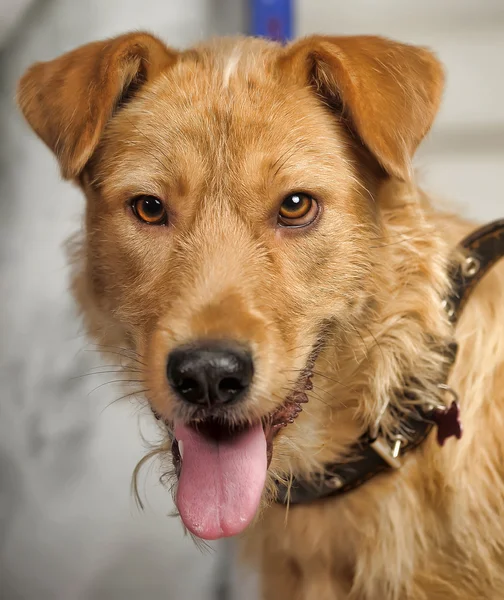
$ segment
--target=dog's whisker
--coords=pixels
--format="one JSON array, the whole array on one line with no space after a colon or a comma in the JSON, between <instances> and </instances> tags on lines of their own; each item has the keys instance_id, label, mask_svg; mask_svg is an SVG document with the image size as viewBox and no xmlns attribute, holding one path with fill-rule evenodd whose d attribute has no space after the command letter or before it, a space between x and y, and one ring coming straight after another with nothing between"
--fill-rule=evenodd
<instances>
[{"instance_id":1,"label":"dog's whisker","mask_svg":"<svg viewBox=\"0 0 504 600\"><path fill-rule=\"evenodd\" d=\"M308 394L309 394L309 399L313 399L319 402L332 409L332 406L319 395L315 390L311 390ZM274 397L281 401L283 401L286 399L281 397L277 394L272 394L273 396ZM280 388L288 394L291 390L291 388L287 387Z\"/></svg>"},{"instance_id":2,"label":"dog's whisker","mask_svg":"<svg viewBox=\"0 0 504 600\"><path fill-rule=\"evenodd\" d=\"M310 370L314 375L318 377L339 385L348 389L351 389L351 386L338 379L329 376L315 369ZM287 373L292 372L302 374L304 371L304 369L287 369L282 372Z\"/></svg>"},{"instance_id":3,"label":"dog's whisker","mask_svg":"<svg viewBox=\"0 0 504 600\"><path fill-rule=\"evenodd\" d=\"M98 377L102 375L115 374L124 374L126 377L128 374L135 375L142 372L140 370L136 371L130 371L119 368L116 370L110 370L112 369L101 371L97 371L83 374L71 377L70 380L79 380L85 378L94 376ZM126 378L125 381L129 381Z\"/></svg>"},{"instance_id":4,"label":"dog's whisker","mask_svg":"<svg viewBox=\"0 0 504 600\"><path fill-rule=\"evenodd\" d=\"M96 352L106 354L114 354L121 357L139 364L144 367L148 366L143 362L142 363L143 356L142 356L134 350L130 348L125 348L117 346L97 345L93 347L89 347L85 349L85 351L92 352Z\"/></svg>"},{"instance_id":5,"label":"dog's whisker","mask_svg":"<svg viewBox=\"0 0 504 600\"><path fill-rule=\"evenodd\" d=\"M141 372L144 370L137 367L136 367L128 365L122 365L115 363L116 364L102 365L98 365L90 369L89 372L90 373L94 372L100 369L122 369L126 371Z\"/></svg>"},{"instance_id":6,"label":"dog's whisker","mask_svg":"<svg viewBox=\"0 0 504 600\"><path fill-rule=\"evenodd\" d=\"M125 394L116 399L115 399L110 402L102 409L101 414L102 414L108 409L115 404L125 399L134 397L139 396L143 394L147 394L150 390L148 388L144 389L136 390L135 391ZM140 406L139 409L140 410L144 408L143 406Z\"/></svg>"},{"instance_id":7,"label":"dog's whisker","mask_svg":"<svg viewBox=\"0 0 504 600\"><path fill-rule=\"evenodd\" d=\"M133 471L131 485L132 494L136 502L137 506L140 510L144 510L145 506L143 501L139 492L138 484L139 480L139 476L142 469L149 461L155 457L160 455L166 452L166 448L162 447L151 449L146 455L144 455L136 465Z\"/></svg>"},{"instance_id":8,"label":"dog's whisker","mask_svg":"<svg viewBox=\"0 0 504 600\"><path fill-rule=\"evenodd\" d=\"M105 386L113 384L140 384L145 382L143 380L123 379L117 379L115 380L111 380L103 383L99 385L89 392L88 395L89 396Z\"/></svg>"},{"instance_id":9,"label":"dog's whisker","mask_svg":"<svg viewBox=\"0 0 504 600\"><path fill-rule=\"evenodd\" d=\"M374 342L373 347L372 345L370 349L368 349L367 353L369 356L369 352L374 348L378 348L380 351L383 357L385 358L385 354L383 349L380 343L377 339L375 335L373 333L367 326L363 325L363 327L368 333L372 338Z\"/></svg>"}]
</instances>

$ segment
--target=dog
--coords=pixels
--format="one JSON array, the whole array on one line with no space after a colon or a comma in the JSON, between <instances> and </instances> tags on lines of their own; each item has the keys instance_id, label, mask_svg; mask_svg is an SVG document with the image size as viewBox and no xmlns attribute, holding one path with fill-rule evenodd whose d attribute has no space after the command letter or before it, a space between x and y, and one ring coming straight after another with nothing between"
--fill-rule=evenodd
<instances>
[{"instance_id":1,"label":"dog","mask_svg":"<svg viewBox=\"0 0 504 600\"><path fill-rule=\"evenodd\" d=\"M433 123L443 93L443 67L429 50L371 36L331 37L314 35L285 45L254 38L223 38L179 52L147 33L133 33L83 46L54 60L33 65L20 80L17 100L27 122L57 157L62 177L80 186L87 200L84 231L72 248L73 290L91 337L143 381L147 400L167 440L155 453L173 458L176 505L187 531L204 540L240 535L244 558L260 572L264 600L466 600L502 598L504 586L504 327L499 311L504 293L504 266L498 265L478 284L455 325L443 301L453 287L452 271L466 259L456 248L476 225L439 209L415 181L412 157ZM449 392L459 394L464 430L461 440L426 434L410 452L401 452L409 434L402 426L421 405L438 406ZM385 457L379 473L368 473L347 493L315 494L330 465L353 465L352 447L374 429L366 447ZM293 501L300 482L313 487L309 501ZM454 343L458 348L455 360L445 352ZM461 433L456 414L449 425Z\"/></svg>"}]
</instances>

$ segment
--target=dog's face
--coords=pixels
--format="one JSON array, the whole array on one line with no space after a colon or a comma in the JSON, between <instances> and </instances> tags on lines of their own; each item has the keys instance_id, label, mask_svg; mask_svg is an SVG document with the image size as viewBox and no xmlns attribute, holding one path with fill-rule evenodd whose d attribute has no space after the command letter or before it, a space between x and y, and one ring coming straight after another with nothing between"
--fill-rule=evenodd
<instances>
[{"instance_id":1,"label":"dog's face","mask_svg":"<svg viewBox=\"0 0 504 600\"><path fill-rule=\"evenodd\" d=\"M83 268L79 277L80 299L95 327L94 334L107 341L108 332L138 352L151 406L175 432L179 485L176 502L186 526L199 537L212 538L240 533L253 518L263 491L273 439L271 423L281 407L291 404L316 351L331 332L349 330L363 315L373 293L373 242L379 233L380 211L373 198L383 178L408 178L412 153L431 124L440 96L441 74L436 60L427 52L376 38L309 38L285 48L259 40L227 40L183 53L171 51L149 35L136 34L82 48L53 62L35 65L21 80L19 99L26 118L59 158L64 176L78 181L88 198ZM285 471L292 457L284 453Z\"/></svg>"}]
</instances>

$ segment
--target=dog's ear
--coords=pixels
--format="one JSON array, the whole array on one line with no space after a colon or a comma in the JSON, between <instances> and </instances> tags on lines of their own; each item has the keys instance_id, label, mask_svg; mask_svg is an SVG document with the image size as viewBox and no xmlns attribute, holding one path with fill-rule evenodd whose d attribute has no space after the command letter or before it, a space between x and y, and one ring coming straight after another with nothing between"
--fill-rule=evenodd
<instances>
[{"instance_id":1,"label":"dog's ear","mask_svg":"<svg viewBox=\"0 0 504 600\"><path fill-rule=\"evenodd\" d=\"M294 76L303 84L312 86L328 106L340 111L353 133L357 135L382 166L387 173L405 180L411 176L411 159L417 147L432 125L440 103L444 80L442 67L436 58L426 49L394 42L380 37L365 36L335 37L313 36L294 43L286 48L285 54L280 60L282 71Z\"/></svg>"},{"instance_id":2,"label":"dog's ear","mask_svg":"<svg viewBox=\"0 0 504 600\"><path fill-rule=\"evenodd\" d=\"M105 41L90 43L49 62L37 63L30 67L19 82L17 96L19 105L30 126L55 154L59 160L63 177L69 179L78 177L96 148L105 126L119 106L132 97L139 87L176 61L177 53L149 34L132 33Z\"/></svg>"}]
</instances>

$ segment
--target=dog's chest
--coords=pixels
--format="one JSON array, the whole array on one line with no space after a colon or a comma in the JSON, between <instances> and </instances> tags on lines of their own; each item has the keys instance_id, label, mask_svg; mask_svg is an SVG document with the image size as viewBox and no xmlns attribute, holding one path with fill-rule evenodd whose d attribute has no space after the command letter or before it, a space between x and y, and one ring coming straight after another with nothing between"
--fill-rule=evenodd
<instances>
[{"instance_id":1,"label":"dog's chest","mask_svg":"<svg viewBox=\"0 0 504 600\"><path fill-rule=\"evenodd\" d=\"M346 502L339 500L322 503L292 507L286 512L285 507L275 506L269 509L262 520L249 534L246 545L257 557L257 551L261 555L263 583L267 591L270 587L279 596L273 596L278 600L291 599L344 600L348 598L353 583L355 563L355 552L359 545L360 532L353 521L339 513L338 506L343 507Z\"/></svg>"}]
</instances>

